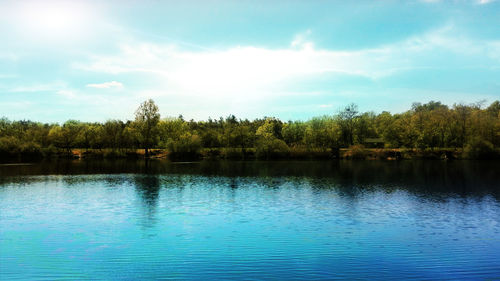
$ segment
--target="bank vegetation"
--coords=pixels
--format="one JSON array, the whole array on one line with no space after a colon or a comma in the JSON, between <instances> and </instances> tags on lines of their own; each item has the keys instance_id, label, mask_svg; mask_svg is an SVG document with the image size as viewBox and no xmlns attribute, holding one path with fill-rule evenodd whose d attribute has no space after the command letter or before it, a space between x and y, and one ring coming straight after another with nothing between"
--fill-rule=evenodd
<instances>
[{"instance_id":1,"label":"bank vegetation","mask_svg":"<svg viewBox=\"0 0 500 281\"><path fill-rule=\"evenodd\" d=\"M160 118L159 109L152 100L147 100L137 109L134 120L108 120L104 122L84 122L69 120L63 123L43 123L26 120L12 121L5 118L0 119L0 161L23 161L54 157L91 157L95 158L138 157L169 157L175 160L188 160L204 158L243 159L332 159L336 158L381 159L428 158L441 159L477 159L500 158L500 102L496 101L487 106L480 104L455 104L450 107L440 102L414 103L410 109L402 113L392 114L386 111L377 114L373 112L360 112L355 104L348 105L334 114L316 117L306 121L283 121L273 117L266 117L253 120L239 119L232 115L222 118L203 121L186 120L181 116L174 118Z\"/></svg>"}]
</instances>

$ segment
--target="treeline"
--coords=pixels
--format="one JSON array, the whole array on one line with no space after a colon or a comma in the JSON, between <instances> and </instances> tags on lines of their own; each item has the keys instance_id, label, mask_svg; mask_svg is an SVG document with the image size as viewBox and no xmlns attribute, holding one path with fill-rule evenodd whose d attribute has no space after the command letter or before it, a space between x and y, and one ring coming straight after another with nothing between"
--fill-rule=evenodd
<instances>
[{"instance_id":1,"label":"treeline","mask_svg":"<svg viewBox=\"0 0 500 281\"><path fill-rule=\"evenodd\" d=\"M23 158L41 158L56 155L72 155L74 149L79 149L83 155L100 155L104 157L137 156L138 149L143 149L146 156L166 150L171 158L196 158L201 156L244 159L253 158L283 158L290 157L303 158L314 157L339 158L343 149L348 147L352 156L365 155L369 148L396 148L408 151L454 151L453 155L466 158L491 158L499 156L500 140L500 102L496 101L488 106L477 104L455 104L450 107L439 102L415 103L405 113L393 114L385 111L379 114L371 112L359 112L356 105L350 104L335 114L313 118L307 121L292 121L284 122L276 118L268 117L252 120L237 119L234 115L223 118L202 121L186 120L182 117L160 119L159 109L151 99L143 103L137 110L133 121L110 120L103 123L93 123L70 120L62 124L49 124L30 121L11 121L5 118L0 119L0 159Z\"/></svg>"}]
</instances>

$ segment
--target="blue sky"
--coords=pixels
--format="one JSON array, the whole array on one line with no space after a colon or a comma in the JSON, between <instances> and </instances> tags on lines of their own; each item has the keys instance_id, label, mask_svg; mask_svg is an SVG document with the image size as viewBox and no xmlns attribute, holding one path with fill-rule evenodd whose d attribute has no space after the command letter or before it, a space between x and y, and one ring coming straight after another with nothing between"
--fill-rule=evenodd
<instances>
[{"instance_id":1,"label":"blue sky","mask_svg":"<svg viewBox=\"0 0 500 281\"><path fill-rule=\"evenodd\" d=\"M470 103L485 100L487 104L500 98L500 1L475 0L437 1L232 1L10 1L0 0L0 115L13 119L28 119L46 122L60 122L70 119L86 121L103 121L109 119L133 119L133 113L140 102L152 97L159 106L162 117L183 115L198 120L234 114L241 118L275 116L284 119L307 119L313 116L336 113L344 104L356 102L362 111L383 111L400 112L408 109L412 103L439 100L450 105L456 102Z\"/></svg>"}]
</instances>

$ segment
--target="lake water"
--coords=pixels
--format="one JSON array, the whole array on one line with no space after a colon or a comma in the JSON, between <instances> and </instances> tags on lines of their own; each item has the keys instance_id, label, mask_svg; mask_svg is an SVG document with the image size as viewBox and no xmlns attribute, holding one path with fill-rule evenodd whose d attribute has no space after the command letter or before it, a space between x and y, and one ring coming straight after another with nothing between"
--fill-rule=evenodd
<instances>
[{"instance_id":1,"label":"lake water","mask_svg":"<svg viewBox=\"0 0 500 281\"><path fill-rule=\"evenodd\" d=\"M172 279L177 280L237 279L249 280L400 279L500 279L500 162L429 161L251 162L224 162L172 163L164 161L74 161L28 165L0 165L0 279L19 280L57 280L61 279L126 280Z\"/></svg>"}]
</instances>

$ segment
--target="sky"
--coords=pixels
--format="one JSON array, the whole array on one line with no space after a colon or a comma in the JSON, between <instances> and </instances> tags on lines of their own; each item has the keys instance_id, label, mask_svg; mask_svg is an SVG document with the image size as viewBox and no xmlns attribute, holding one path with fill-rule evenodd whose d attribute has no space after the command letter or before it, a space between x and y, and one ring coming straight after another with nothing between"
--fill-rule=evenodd
<instances>
[{"instance_id":1,"label":"sky","mask_svg":"<svg viewBox=\"0 0 500 281\"><path fill-rule=\"evenodd\" d=\"M239 118L256 118L273 116L286 120L305 120L315 116L337 113L345 104L356 103L361 111L389 111L395 113L408 110L413 102L440 101L448 105L484 101L485 106L500 98L500 1L491 0L321 1L246 1L189 1L77 1L18 1L0 0L0 115L13 120L27 119L44 122L63 122L69 119L85 121L104 121L110 119L132 120L139 103L151 98L158 104L162 117L183 115L186 119L204 120L232 114Z\"/></svg>"}]
</instances>

